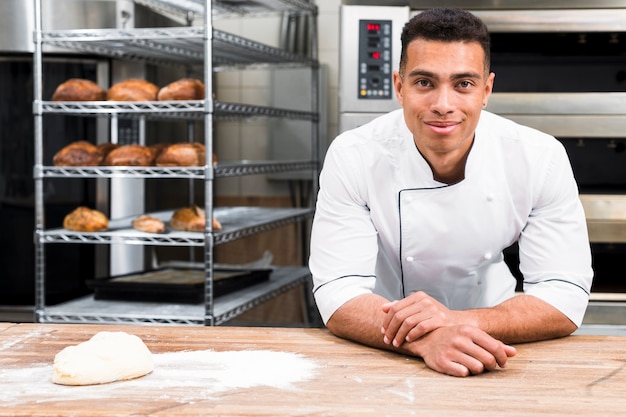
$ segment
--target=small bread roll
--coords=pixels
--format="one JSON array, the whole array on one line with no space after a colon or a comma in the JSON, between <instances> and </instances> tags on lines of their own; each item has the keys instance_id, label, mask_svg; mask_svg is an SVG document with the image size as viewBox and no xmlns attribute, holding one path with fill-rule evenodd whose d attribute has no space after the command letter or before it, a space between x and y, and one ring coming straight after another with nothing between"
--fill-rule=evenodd
<instances>
[{"instance_id":1,"label":"small bread roll","mask_svg":"<svg viewBox=\"0 0 626 417\"><path fill-rule=\"evenodd\" d=\"M177 143L164 147L155 159L155 164L158 166L202 166L205 162L205 145L198 143Z\"/></svg>"},{"instance_id":2,"label":"small bread roll","mask_svg":"<svg viewBox=\"0 0 626 417\"><path fill-rule=\"evenodd\" d=\"M205 211L196 205L191 206L182 208L175 211L170 220L170 225L173 229L185 231L200 232L204 231L206 223ZM214 215L212 224L214 231L221 230L221 225Z\"/></svg>"},{"instance_id":3,"label":"small bread roll","mask_svg":"<svg viewBox=\"0 0 626 417\"><path fill-rule=\"evenodd\" d=\"M106 95L106 100L117 101L155 101L158 93L159 89L155 84L142 79L128 79L115 84L110 87Z\"/></svg>"},{"instance_id":4,"label":"small bread roll","mask_svg":"<svg viewBox=\"0 0 626 417\"><path fill-rule=\"evenodd\" d=\"M106 91L96 83L90 80L77 78L72 78L59 85L56 89L51 98L52 101L100 101L105 100L106 95Z\"/></svg>"},{"instance_id":5,"label":"small bread roll","mask_svg":"<svg viewBox=\"0 0 626 417\"><path fill-rule=\"evenodd\" d=\"M99 165L102 158L102 151L96 146L86 141L77 141L67 145L57 152L53 157L53 164L56 166L95 166Z\"/></svg>"},{"instance_id":6,"label":"small bread roll","mask_svg":"<svg viewBox=\"0 0 626 417\"><path fill-rule=\"evenodd\" d=\"M67 230L86 232L93 232L106 231L108 228L108 218L100 211L83 206L80 206L64 217L63 226Z\"/></svg>"},{"instance_id":7,"label":"small bread roll","mask_svg":"<svg viewBox=\"0 0 626 417\"><path fill-rule=\"evenodd\" d=\"M149 233L165 233L165 225L163 221L155 217L148 215L141 215L133 220L132 227L137 230Z\"/></svg>"},{"instance_id":8,"label":"small bread roll","mask_svg":"<svg viewBox=\"0 0 626 417\"><path fill-rule=\"evenodd\" d=\"M162 101L173 100L200 100L205 98L205 84L199 80L190 78L182 78L182 79L175 81L160 89L157 96L157 99Z\"/></svg>"},{"instance_id":9,"label":"small bread roll","mask_svg":"<svg viewBox=\"0 0 626 417\"><path fill-rule=\"evenodd\" d=\"M109 152L102 163L102 165L109 166L152 166L154 163L154 152L149 147L135 144L131 144L127 145L123 145L116 148Z\"/></svg>"}]
</instances>

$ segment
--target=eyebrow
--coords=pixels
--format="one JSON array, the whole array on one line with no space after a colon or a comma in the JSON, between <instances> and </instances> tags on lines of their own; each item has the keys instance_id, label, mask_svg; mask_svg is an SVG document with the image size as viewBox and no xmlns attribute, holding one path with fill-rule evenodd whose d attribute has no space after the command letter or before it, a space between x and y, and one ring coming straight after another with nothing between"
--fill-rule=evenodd
<instances>
[{"instance_id":1,"label":"eyebrow","mask_svg":"<svg viewBox=\"0 0 626 417\"><path fill-rule=\"evenodd\" d=\"M438 75L432 72L424 70L418 70L420 69L409 72L408 77L411 78L422 76L428 78L439 79ZM453 74L450 79L455 80L467 78L477 79L481 78L481 74L474 72L464 72L462 73Z\"/></svg>"}]
</instances>

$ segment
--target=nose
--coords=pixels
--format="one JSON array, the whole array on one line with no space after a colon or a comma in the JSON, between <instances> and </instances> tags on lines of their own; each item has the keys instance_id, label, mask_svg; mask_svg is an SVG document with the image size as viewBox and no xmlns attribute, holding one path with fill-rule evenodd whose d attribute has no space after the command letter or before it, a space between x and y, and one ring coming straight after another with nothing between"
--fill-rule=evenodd
<instances>
[{"instance_id":1,"label":"nose","mask_svg":"<svg viewBox=\"0 0 626 417\"><path fill-rule=\"evenodd\" d=\"M433 100L431 106L431 110L435 113L441 115L447 114L453 111L454 97L453 99L454 92L452 89L445 87L441 87L433 91Z\"/></svg>"}]
</instances>

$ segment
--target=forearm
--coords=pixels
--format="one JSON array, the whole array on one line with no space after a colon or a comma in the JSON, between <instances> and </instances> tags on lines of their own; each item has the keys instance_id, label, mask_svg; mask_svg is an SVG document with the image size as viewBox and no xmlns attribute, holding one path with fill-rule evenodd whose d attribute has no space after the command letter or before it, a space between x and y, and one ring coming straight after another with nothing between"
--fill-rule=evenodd
<instances>
[{"instance_id":1,"label":"forearm","mask_svg":"<svg viewBox=\"0 0 626 417\"><path fill-rule=\"evenodd\" d=\"M343 305L331 316L326 325L329 330L337 336L364 344L369 346L391 350L402 351L384 343L381 331L384 315L381 306L389 300L375 294L365 294L356 297Z\"/></svg>"},{"instance_id":2,"label":"forearm","mask_svg":"<svg viewBox=\"0 0 626 417\"><path fill-rule=\"evenodd\" d=\"M469 310L464 313L480 328L495 338L506 343L521 343L567 336L577 329L576 325L558 310L542 300L536 297L528 295L519 295L491 308Z\"/></svg>"},{"instance_id":3,"label":"forearm","mask_svg":"<svg viewBox=\"0 0 626 417\"><path fill-rule=\"evenodd\" d=\"M413 356L421 357L428 366L436 371L456 376L466 376L506 366L508 358L515 355L515 349L502 343L477 327L468 325L451 325L436 329L417 340L404 342L397 346L384 342L382 331L385 314L382 307L388 300L373 294L365 294L348 301L335 312L327 322L327 328L337 336L373 347L389 350Z\"/></svg>"}]
</instances>

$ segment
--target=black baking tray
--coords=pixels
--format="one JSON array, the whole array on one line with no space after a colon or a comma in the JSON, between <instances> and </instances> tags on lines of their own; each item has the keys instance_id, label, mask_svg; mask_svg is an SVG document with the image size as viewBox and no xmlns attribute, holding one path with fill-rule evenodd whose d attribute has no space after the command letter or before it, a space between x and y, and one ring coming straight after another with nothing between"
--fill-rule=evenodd
<instances>
[{"instance_id":1,"label":"black baking tray","mask_svg":"<svg viewBox=\"0 0 626 417\"><path fill-rule=\"evenodd\" d=\"M86 285L94 291L94 299L99 300L141 301L195 304L204 302L204 291L205 273L204 269L174 268L169 267L149 271L118 276L102 279L87 280ZM213 271L213 298L219 297L250 286L269 280L271 269L252 269L220 268Z\"/></svg>"}]
</instances>

